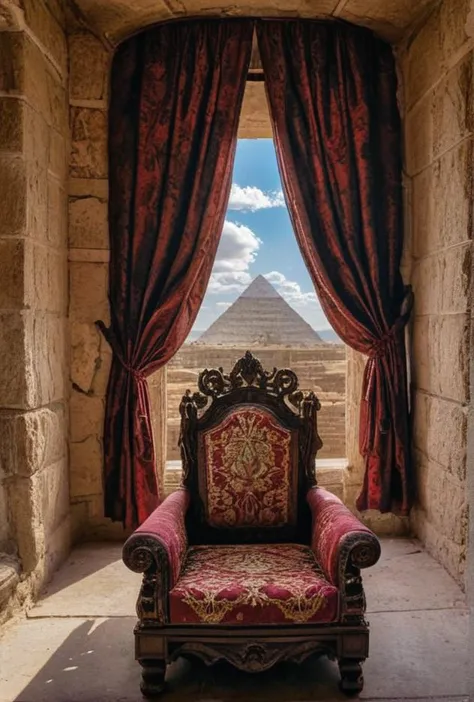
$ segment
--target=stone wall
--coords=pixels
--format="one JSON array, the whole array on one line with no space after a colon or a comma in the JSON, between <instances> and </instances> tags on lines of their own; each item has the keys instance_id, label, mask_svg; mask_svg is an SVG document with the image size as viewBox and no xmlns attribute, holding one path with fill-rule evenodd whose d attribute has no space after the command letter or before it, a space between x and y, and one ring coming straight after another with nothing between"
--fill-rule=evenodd
<instances>
[{"instance_id":1,"label":"stone wall","mask_svg":"<svg viewBox=\"0 0 474 702\"><path fill-rule=\"evenodd\" d=\"M445 0L435 10L420 30L400 48L399 55L404 88L402 99L405 111L405 169L411 184L412 221L412 241L408 242L412 257L411 278L415 295L415 308L412 326L413 448L418 487L418 501L411 517L412 528L433 555L462 583L465 561L468 517L466 487L466 425L469 402L471 254L473 191L472 187L474 110L473 42L466 27L469 17L470 3L465 0Z\"/></svg>"},{"instance_id":2,"label":"stone wall","mask_svg":"<svg viewBox=\"0 0 474 702\"><path fill-rule=\"evenodd\" d=\"M66 200L67 154L69 143L67 89L68 74L64 16L61 0L25 0L20 4L0 1L0 397L0 551L9 555L4 561L12 577L4 579L7 589L0 593L0 603L5 609L33 598L68 550L70 538L67 433L68 422L67 255L67 204ZM17 572L21 573L21 582L12 598L7 601L18 581ZM5 572L0 560L0 583Z\"/></svg>"}]
</instances>

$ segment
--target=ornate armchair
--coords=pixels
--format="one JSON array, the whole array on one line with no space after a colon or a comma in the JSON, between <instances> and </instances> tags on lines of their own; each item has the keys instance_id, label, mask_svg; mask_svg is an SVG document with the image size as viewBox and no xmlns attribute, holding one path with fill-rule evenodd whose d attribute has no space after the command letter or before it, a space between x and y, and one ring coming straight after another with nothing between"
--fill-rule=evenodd
<instances>
[{"instance_id":1,"label":"ornate armchair","mask_svg":"<svg viewBox=\"0 0 474 702\"><path fill-rule=\"evenodd\" d=\"M349 694L362 690L363 682L361 664L368 654L369 629L364 617L365 605L360 569L375 564L381 552L377 538L332 494L316 486L315 455L322 444L317 431L318 398L298 391L298 377L290 370L266 371L249 351L226 376L222 370L204 370L199 377L199 392L187 392L180 405L181 420L182 488L170 495L124 544L123 561L131 570L144 573L137 605L139 621L135 630L136 656L143 669L141 691L148 697L163 691L166 664L181 655L196 655L209 664L223 658L244 671L259 672L282 660L302 661L315 652L338 658L342 690Z\"/></svg>"}]
</instances>

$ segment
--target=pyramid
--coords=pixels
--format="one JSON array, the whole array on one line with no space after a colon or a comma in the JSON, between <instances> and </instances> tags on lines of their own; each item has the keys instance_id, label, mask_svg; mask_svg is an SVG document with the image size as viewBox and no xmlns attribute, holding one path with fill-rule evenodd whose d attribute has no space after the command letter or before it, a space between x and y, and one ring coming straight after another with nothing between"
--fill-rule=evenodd
<instances>
[{"instance_id":1,"label":"pyramid","mask_svg":"<svg viewBox=\"0 0 474 702\"><path fill-rule=\"evenodd\" d=\"M288 304L265 277L259 274L233 304L218 317L215 322L193 343L203 345L248 346L256 345L261 346L273 345L309 347L324 343L311 326Z\"/></svg>"}]
</instances>

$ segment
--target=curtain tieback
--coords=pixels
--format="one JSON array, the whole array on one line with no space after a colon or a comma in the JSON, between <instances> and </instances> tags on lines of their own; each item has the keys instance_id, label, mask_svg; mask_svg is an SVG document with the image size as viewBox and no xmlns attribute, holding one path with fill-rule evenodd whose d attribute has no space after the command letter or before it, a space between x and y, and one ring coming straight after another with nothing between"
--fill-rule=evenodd
<instances>
[{"instance_id":1,"label":"curtain tieback","mask_svg":"<svg viewBox=\"0 0 474 702\"><path fill-rule=\"evenodd\" d=\"M369 359L379 359L386 355L389 348L396 338L397 334L405 327L409 319L413 306L414 297L411 286L405 286L405 295L401 307L401 314L389 330L382 336L374 341L374 342L369 349L368 353Z\"/></svg>"},{"instance_id":2,"label":"curtain tieback","mask_svg":"<svg viewBox=\"0 0 474 702\"><path fill-rule=\"evenodd\" d=\"M122 367L138 381L143 381L146 379L146 375L141 370L133 368L130 364L126 362L121 352L119 345L111 327L107 327L102 320L97 320L95 324L101 332L111 348L115 357Z\"/></svg>"}]
</instances>

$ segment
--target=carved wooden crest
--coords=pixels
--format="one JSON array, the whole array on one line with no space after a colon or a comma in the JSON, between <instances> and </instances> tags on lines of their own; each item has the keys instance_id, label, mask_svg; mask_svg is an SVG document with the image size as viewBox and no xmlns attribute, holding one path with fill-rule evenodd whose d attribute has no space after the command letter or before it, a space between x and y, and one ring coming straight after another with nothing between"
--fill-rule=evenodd
<instances>
[{"instance_id":1,"label":"carved wooden crest","mask_svg":"<svg viewBox=\"0 0 474 702\"><path fill-rule=\"evenodd\" d=\"M209 406L209 397L212 401L223 397L241 388L256 388L271 396L284 401L287 406L297 414L304 413L304 404L310 402L318 412L320 408L320 403L313 391L306 395L298 389L298 379L295 373L289 369L278 369L274 367L272 371L266 371L259 360L248 350L244 356L237 361L229 374L225 373L222 367L210 370L206 369L201 372L198 379L199 392L192 393L188 390L182 401L182 411L190 403L194 404L197 410Z\"/></svg>"}]
</instances>

